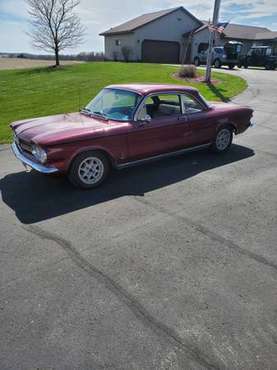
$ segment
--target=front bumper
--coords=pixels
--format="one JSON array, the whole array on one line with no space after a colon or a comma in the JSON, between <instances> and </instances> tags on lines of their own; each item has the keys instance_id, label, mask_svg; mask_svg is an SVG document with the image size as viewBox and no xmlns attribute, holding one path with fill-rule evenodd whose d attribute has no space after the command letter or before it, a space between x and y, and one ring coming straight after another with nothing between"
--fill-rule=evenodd
<instances>
[{"instance_id":1,"label":"front bumper","mask_svg":"<svg viewBox=\"0 0 277 370\"><path fill-rule=\"evenodd\" d=\"M13 152L17 159L18 159L22 162L25 167L30 167L35 170L41 173L47 174L51 174L59 172L59 171L56 167L52 166L50 166L48 167L36 162L31 160L31 159L24 155L17 146L15 142L12 143L11 148Z\"/></svg>"}]
</instances>

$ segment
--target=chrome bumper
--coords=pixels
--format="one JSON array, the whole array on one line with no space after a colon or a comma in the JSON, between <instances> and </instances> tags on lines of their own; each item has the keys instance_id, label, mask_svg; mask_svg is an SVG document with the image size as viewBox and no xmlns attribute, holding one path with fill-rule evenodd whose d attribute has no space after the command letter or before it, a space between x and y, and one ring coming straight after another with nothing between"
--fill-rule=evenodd
<instances>
[{"instance_id":1,"label":"chrome bumper","mask_svg":"<svg viewBox=\"0 0 277 370\"><path fill-rule=\"evenodd\" d=\"M249 128L250 127L252 127L252 128L256 126L256 123L251 121L250 124Z\"/></svg>"},{"instance_id":2,"label":"chrome bumper","mask_svg":"<svg viewBox=\"0 0 277 370\"><path fill-rule=\"evenodd\" d=\"M22 162L24 166L28 166L41 173L48 174L56 173L60 171L55 167L48 167L41 164L35 162L30 159L23 154L18 148L15 142L12 143L11 148L13 152L17 159L18 159Z\"/></svg>"}]
</instances>

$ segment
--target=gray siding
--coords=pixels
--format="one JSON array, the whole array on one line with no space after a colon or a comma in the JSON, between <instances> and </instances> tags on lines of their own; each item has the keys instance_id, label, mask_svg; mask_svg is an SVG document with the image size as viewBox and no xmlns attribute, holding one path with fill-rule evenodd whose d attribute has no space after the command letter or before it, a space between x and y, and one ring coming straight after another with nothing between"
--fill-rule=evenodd
<instances>
[{"instance_id":1,"label":"gray siding","mask_svg":"<svg viewBox=\"0 0 277 370\"><path fill-rule=\"evenodd\" d=\"M142 42L146 39L153 40L174 41L179 42L181 51L179 52L182 56L183 46L183 34L191 31L198 27L199 23L181 10L177 10L177 11L154 21L134 31L134 33L125 34L108 36L105 37L105 54L108 59L113 59L114 53L118 53L120 60L124 59L120 49L124 46L131 48L132 52L130 58L132 60L141 60L142 54ZM120 40L121 46L116 46L115 40Z\"/></svg>"},{"instance_id":2,"label":"gray siding","mask_svg":"<svg viewBox=\"0 0 277 370\"><path fill-rule=\"evenodd\" d=\"M198 52L198 48L201 43L208 43L209 41L209 32L208 28L204 28L204 29L194 34L192 42L191 57L191 59L192 63L196 55L197 57ZM215 46L223 46L225 42L225 40L220 38L219 35L216 35L215 42Z\"/></svg>"}]
</instances>

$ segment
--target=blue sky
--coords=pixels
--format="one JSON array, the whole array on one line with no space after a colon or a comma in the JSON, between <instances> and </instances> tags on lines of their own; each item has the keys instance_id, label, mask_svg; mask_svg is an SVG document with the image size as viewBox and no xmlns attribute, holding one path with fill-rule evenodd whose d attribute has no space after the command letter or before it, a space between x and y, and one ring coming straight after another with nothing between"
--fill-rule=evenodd
<instances>
[{"instance_id":1,"label":"blue sky","mask_svg":"<svg viewBox=\"0 0 277 370\"><path fill-rule=\"evenodd\" d=\"M212 17L212 12L214 0L206 0L204 1L194 0L99 0L81 0L81 3L77 10L82 22L86 28L86 33L85 42L77 49L67 51L74 53L82 51L99 51L103 50L103 37L97 36L100 32L134 17L147 12L176 7L182 5L200 19L208 19ZM0 0L0 51L15 52L37 52L33 48L29 38L26 33L28 30L28 19L27 8L24 0ZM277 0L222 0L221 5L220 20L236 23L268 27L273 30L277 30Z\"/></svg>"}]
</instances>

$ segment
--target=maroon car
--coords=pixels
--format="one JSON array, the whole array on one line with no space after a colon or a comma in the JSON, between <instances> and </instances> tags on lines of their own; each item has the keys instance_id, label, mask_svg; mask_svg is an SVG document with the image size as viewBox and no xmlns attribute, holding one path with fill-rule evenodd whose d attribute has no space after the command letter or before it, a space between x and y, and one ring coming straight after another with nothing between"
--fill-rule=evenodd
<instances>
[{"instance_id":1,"label":"maroon car","mask_svg":"<svg viewBox=\"0 0 277 370\"><path fill-rule=\"evenodd\" d=\"M221 153L227 151L232 144L233 134L240 134L251 126L252 109L231 104L221 103L208 104L195 88L177 85L136 84L116 85L106 87L79 113L63 114L14 122L11 126L14 132L13 152L24 165L46 174L59 172L67 175L70 181L76 186L84 188L90 188L95 187L104 181L112 168L119 169L151 160L182 153L191 150L209 147L215 151Z\"/></svg>"}]
</instances>

